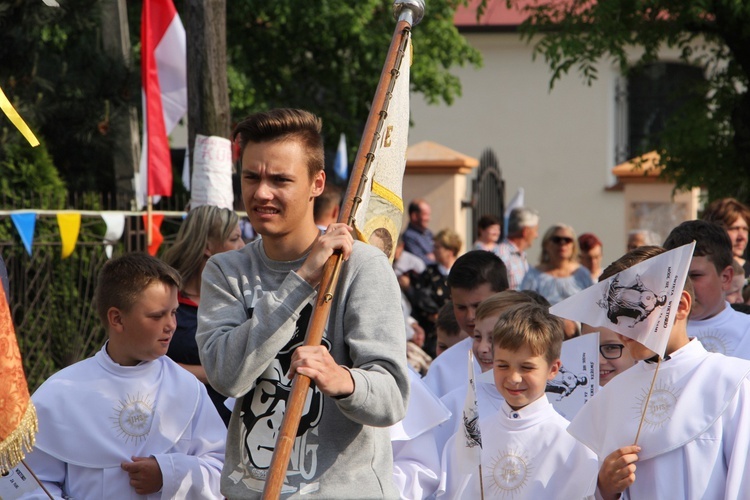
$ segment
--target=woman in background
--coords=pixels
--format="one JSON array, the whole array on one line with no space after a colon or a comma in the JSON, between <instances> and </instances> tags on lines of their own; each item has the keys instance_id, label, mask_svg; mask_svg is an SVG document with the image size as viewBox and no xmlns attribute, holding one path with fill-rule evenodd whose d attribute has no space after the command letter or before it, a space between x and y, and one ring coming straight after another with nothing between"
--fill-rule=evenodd
<instances>
[{"instance_id":1,"label":"woman in background","mask_svg":"<svg viewBox=\"0 0 750 500\"><path fill-rule=\"evenodd\" d=\"M243 248L244 244L239 227L239 218L235 212L228 209L209 205L203 205L190 210L179 230L175 242L163 255L163 260L178 271L182 278L182 288L178 294L177 326L166 355L192 373L207 386L208 393L226 425L232 412L224 406L225 397L214 390L208 383L205 370L201 365L195 335L197 327L197 311L200 300L201 276L208 258L215 254Z\"/></svg>"},{"instance_id":2,"label":"woman in background","mask_svg":"<svg viewBox=\"0 0 750 500\"><path fill-rule=\"evenodd\" d=\"M579 262L590 271L593 282L597 281L602 272L603 248L602 243L597 236L592 233L584 233L578 237L579 253Z\"/></svg>"},{"instance_id":3,"label":"woman in background","mask_svg":"<svg viewBox=\"0 0 750 500\"><path fill-rule=\"evenodd\" d=\"M553 305L586 288L593 284L590 271L578 262L578 250L575 232L572 227L565 224L556 224L549 228L544 235L542 242L542 252L539 265L529 269L522 282L521 289L535 291L543 296Z\"/></svg>"}]
</instances>

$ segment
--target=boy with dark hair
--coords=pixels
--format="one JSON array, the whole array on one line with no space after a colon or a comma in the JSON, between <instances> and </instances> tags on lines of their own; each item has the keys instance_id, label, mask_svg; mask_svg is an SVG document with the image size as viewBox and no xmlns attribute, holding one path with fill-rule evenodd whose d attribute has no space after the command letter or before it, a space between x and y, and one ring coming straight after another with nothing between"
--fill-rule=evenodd
<instances>
[{"instance_id":1,"label":"boy with dark hair","mask_svg":"<svg viewBox=\"0 0 750 500\"><path fill-rule=\"evenodd\" d=\"M456 319L453 307L453 303L449 300L443 305L438 314L436 322L436 335L437 339L436 350L436 357L440 355L454 345L467 337L466 333L462 331Z\"/></svg>"},{"instance_id":2,"label":"boy with dark hair","mask_svg":"<svg viewBox=\"0 0 750 500\"><path fill-rule=\"evenodd\" d=\"M490 492L492 497L544 498L579 499L594 494L598 462L594 454L564 431L569 423L554 410L545 393L547 382L554 379L561 367L560 354L564 337L563 322L538 304L528 303L512 307L501 314L492 331L493 370L495 386L504 399L500 404L500 410L489 416L483 417L480 409L481 460L485 491ZM450 498L480 498L479 470L474 471L468 477L460 472L465 465L460 458L465 438L463 428L448 441L443 454L443 488Z\"/></svg>"},{"instance_id":3,"label":"boy with dark hair","mask_svg":"<svg viewBox=\"0 0 750 500\"><path fill-rule=\"evenodd\" d=\"M638 363L613 379L582 408L567 430L594 451L599 456L598 496L606 500L617 498L622 494L627 498L742 498L750 488L750 464L747 460L747 451L750 446L750 365L747 361L707 352L698 340L688 338L687 325L693 299L691 281L688 277L676 310L674 324L660 363L655 362L656 353L630 338L619 335L620 339ZM604 271L604 275L613 275L664 251L657 247L640 247L625 255ZM640 431L637 445L632 444Z\"/></svg>"},{"instance_id":4,"label":"boy with dark hair","mask_svg":"<svg viewBox=\"0 0 750 500\"><path fill-rule=\"evenodd\" d=\"M462 387L466 380L466 363L468 352L472 347L475 321L477 308L482 301L495 293L508 289L508 280L506 268L501 259L494 253L482 250L473 250L459 257L453 265L449 273L448 280L455 317L461 329L468 334L468 338L457 343L433 361L424 380L428 387L440 398L455 388ZM476 367L479 372L478 363Z\"/></svg>"},{"instance_id":5,"label":"boy with dark hair","mask_svg":"<svg viewBox=\"0 0 750 500\"><path fill-rule=\"evenodd\" d=\"M181 279L176 271L159 260L145 254L133 253L107 262L99 274L95 297L97 311L108 334L108 341L95 356L63 369L48 379L33 395L40 425L34 449L26 462L55 498L118 498L146 495L150 498L220 498L219 481L224 452L224 428L204 386L191 374L165 356L176 325L177 293ZM46 493L33 498L47 498Z\"/></svg>"},{"instance_id":6,"label":"boy with dark hair","mask_svg":"<svg viewBox=\"0 0 750 500\"><path fill-rule=\"evenodd\" d=\"M731 242L725 230L716 223L699 220L683 222L671 231L664 244L665 249L673 249L696 240L696 245L689 272L694 289L694 301L687 326L688 334L698 338L706 350L745 359L750 359L750 317L732 309L726 299L726 294L731 286L734 274Z\"/></svg>"},{"instance_id":7,"label":"boy with dark hair","mask_svg":"<svg viewBox=\"0 0 750 500\"><path fill-rule=\"evenodd\" d=\"M305 110L277 109L252 115L238 125L233 135L241 147L243 201L252 225L262 237L238 251L212 256L204 269L196 337L209 381L223 395L237 398L228 429L226 462L222 475L222 493L229 498L258 498L263 490L295 372L312 379L281 492L298 496L312 494L322 498L391 498L398 495L393 485L392 449L387 427L404 418L409 389L406 363L405 328L397 281L385 254L373 246L353 240L350 227L342 223L330 224L324 234L316 227L313 216L314 199L324 191L323 148L320 119ZM341 251L344 259L322 346L305 346L305 337L324 266L334 251Z\"/></svg>"}]
</instances>

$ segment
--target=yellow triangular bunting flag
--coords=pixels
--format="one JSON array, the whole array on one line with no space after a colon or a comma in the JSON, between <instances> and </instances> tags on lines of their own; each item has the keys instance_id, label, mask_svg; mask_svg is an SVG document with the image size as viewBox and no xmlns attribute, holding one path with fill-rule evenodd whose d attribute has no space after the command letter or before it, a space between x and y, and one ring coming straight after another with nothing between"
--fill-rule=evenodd
<instances>
[{"instance_id":1,"label":"yellow triangular bunting flag","mask_svg":"<svg viewBox=\"0 0 750 500\"><path fill-rule=\"evenodd\" d=\"M75 248L80 229L81 221L81 213L57 213L57 219L62 242L62 258L66 258L71 255Z\"/></svg>"}]
</instances>

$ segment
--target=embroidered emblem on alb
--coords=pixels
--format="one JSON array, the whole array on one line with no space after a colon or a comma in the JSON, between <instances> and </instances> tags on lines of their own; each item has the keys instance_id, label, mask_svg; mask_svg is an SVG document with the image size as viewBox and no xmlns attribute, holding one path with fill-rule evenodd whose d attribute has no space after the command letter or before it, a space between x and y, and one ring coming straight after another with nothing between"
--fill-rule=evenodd
<instances>
[{"instance_id":1,"label":"embroidered emblem on alb","mask_svg":"<svg viewBox=\"0 0 750 500\"><path fill-rule=\"evenodd\" d=\"M119 437L123 437L126 442L132 440L136 443L145 439L149 432L152 424L154 411L152 402L144 395L137 394L135 397L128 395L125 401L120 401L118 407L114 408L115 416L111 418L114 421L113 426L117 432Z\"/></svg>"},{"instance_id":2,"label":"embroidered emblem on alb","mask_svg":"<svg viewBox=\"0 0 750 500\"><path fill-rule=\"evenodd\" d=\"M718 329L704 329L706 330L701 330L697 333L697 337L702 345L707 351L727 355L731 355L728 343L724 335Z\"/></svg>"},{"instance_id":3,"label":"embroidered emblem on alb","mask_svg":"<svg viewBox=\"0 0 750 500\"><path fill-rule=\"evenodd\" d=\"M659 383L654 389L651 396L648 400L648 404L644 419L644 423L648 425L653 429L657 429L663 427L671 418L680 393L663 384ZM635 418L640 419L643 414L644 405L648 396L648 389L642 389L641 395L637 397L638 401L635 406L636 414Z\"/></svg>"},{"instance_id":4,"label":"embroidered emblem on alb","mask_svg":"<svg viewBox=\"0 0 750 500\"><path fill-rule=\"evenodd\" d=\"M502 454L495 458L490 465L490 474L485 479L485 484L489 484L493 491L493 496L511 497L517 493L525 487L530 473L531 467L530 461L525 457L523 452L512 450L505 450Z\"/></svg>"}]
</instances>

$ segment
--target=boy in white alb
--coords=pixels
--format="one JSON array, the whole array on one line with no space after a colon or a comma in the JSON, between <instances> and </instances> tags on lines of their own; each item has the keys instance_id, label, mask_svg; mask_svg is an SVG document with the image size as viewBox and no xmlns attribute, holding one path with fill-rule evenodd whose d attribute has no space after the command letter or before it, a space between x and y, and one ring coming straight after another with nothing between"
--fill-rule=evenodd
<instances>
[{"instance_id":1,"label":"boy in white alb","mask_svg":"<svg viewBox=\"0 0 750 500\"><path fill-rule=\"evenodd\" d=\"M563 322L538 304L522 304L505 311L500 317L493 330L494 372L495 385L504 398L501 409L491 416L480 419L481 445L481 486L478 467L467 473L463 456L467 439L463 429L453 435L446 445L442 459L443 477L440 492L449 499L478 499L483 489L485 498L535 499L544 498L581 499L594 493L597 471L597 460L593 453L565 432L568 422L554 410L545 393L546 383L555 377L561 366L560 356L563 339Z\"/></svg>"},{"instance_id":2,"label":"boy in white alb","mask_svg":"<svg viewBox=\"0 0 750 500\"><path fill-rule=\"evenodd\" d=\"M48 379L32 396L40 422L34 450L27 458L27 463L54 498L113 498L122 499L221 498L219 484L224 455L225 428L203 385L191 374L165 356L176 325L177 293L180 282L179 274L166 264L145 254L132 253L110 261L100 271L95 298L97 310L108 332L109 340L95 356L65 368ZM49 498L42 491L23 498Z\"/></svg>"},{"instance_id":3,"label":"boy in white alb","mask_svg":"<svg viewBox=\"0 0 750 500\"><path fill-rule=\"evenodd\" d=\"M665 249L670 250L696 240L695 250L689 273L694 289L694 300L687 327L687 332L689 336L698 338L705 349L709 351L750 360L750 315L744 314L731 308L726 298L734 276L733 266L732 243L726 231L716 223L699 220L683 222L671 231L664 244Z\"/></svg>"},{"instance_id":4,"label":"boy in white alb","mask_svg":"<svg viewBox=\"0 0 750 500\"><path fill-rule=\"evenodd\" d=\"M442 397L452 390L464 386L467 381L467 372L466 368L468 353L472 348L476 311L482 301L495 293L509 289L507 271L501 259L494 253L482 250L475 250L466 253L457 259L451 268L448 279L455 316L461 330L467 333L469 337L452 346L434 359L424 379L425 383L437 397Z\"/></svg>"},{"instance_id":5,"label":"boy in white alb","mask_svg":"<svg viewBox=\"0 0 750 500\"><path fill-rule=\"evenodd\" d=\"M687 279L675 316L675 320L661 364L655 362L656 354L637 342L624 336L619 336L638 363L613 379L583 407L573 420L567 431L598 454L601 465L598 478L597 496L604 499L627 498L734 499L745 498L750 490L750 463L747 459L750 443L750 362L706 351L699 341L688 337L687 320L693 301L691 280ZM661 247L638 247L605 269L603 276L610 276L663 252ZM645 405L646 410L637 445L633 445ZM646 400L657 366L659 367L651 396Z\"/></svg>"},{"instance_id":6,"label":"boy in white alb","mask_svg":"<svg viewBox=\"0 0 750 500\"><path fill-rule=\"evenodd\" d=\"M478 375L492 370L494 354L492 344L493 331L496 323L502 312L516 305L535 303L535 298L523 292L512 290L506 290L491 296L483 301L476 310L476 315L472 348L475 361L475 373L477 377L475 381L478 410L480 418L494 414L499 410L504 399L492 381L482 381ZM451 413L451 418L436 428L434 432L436 444L441 453L445 444L451 436L461 428L462 420L462 413L468 388L467 358L463 361L464 369L464 381L462 386L453 390L441 398L441 402L446 406ZM476 365L480 366L480 371L476 371Z\"/></svg>"}]
</instances>

